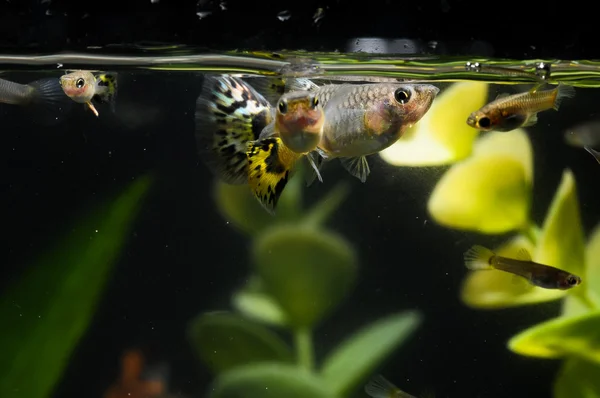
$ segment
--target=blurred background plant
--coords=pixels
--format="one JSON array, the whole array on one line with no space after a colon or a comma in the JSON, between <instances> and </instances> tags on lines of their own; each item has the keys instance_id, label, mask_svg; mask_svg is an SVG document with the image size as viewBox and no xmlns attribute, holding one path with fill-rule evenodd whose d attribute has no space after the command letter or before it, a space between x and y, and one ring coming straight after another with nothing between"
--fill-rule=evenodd
<instances>
[{"instance_id":1,"label":"blurred background plant","mask_svg":"<svg viewBox=\"0 0 600 398\"><path fill-rule=\"evenodd\" d=\"M49 251L41 255L34 264L28 266L22 276L8 287L0 300L0 323L5 326L0 338L0 349L3 359L0 363L0 397L48 398L61 378L72 354L93 318L95 310L111 272L129 236L143 199L151 187L153 179L150 175L135 180L126 190L113 200L106 201L86 212Z\"/></svg>"},{"instance_id":2,"label":"blurred background plant","mask_svg":"<svg viewBox=\"0 0 600 398\"><path fill-rule=\"evenodd\" d=\"M524 248L531 252L534 261L566 270L582 277L583 285L568 291L541 289L502 271L469 271L461 289L461 299L468 306L479 309L499 309L564 299L561 316L530 328L513 337L508 344L509 349L522 355L545 358L567 358L555 382L554 395L559 398L600 397L600 263L600 225L596 226L586 245L582 226L575 178L570 170L565 170L541 228L530 218L533 181L533 154L531 144L525 131L521 128L507 133L492 132L476 138L477 132L466 125L465 121L470 112L483 106L488 100L488 86L485 82L455 83L440 95L425 118L405 137L380 155L386 162L400 166L427 166L453 164L437 183L428 201L428 212L438 224L453 229L489 235L514 234L511 239L494 249L500 255L515 257L519 249Z\"/></svg>"},{"instance_id":3,"label":"blurred background plant","mask_svg":"<svg viewBox=\"0 0 600 398\"><path fill-rule=\"evenodd\" d=\"M251 272L246 285L232 295L231 303L235 310L202 313L189 324L188 337L198 356L216 377L210 392L210 397L221 398L287 397L292 398L345 397L360 388L372 373L421 323L421 315L415 311L394 314L379 320L356 332L329 353L321 363L316 363L313 345L313 332L316 326L336 308L353 289L358 273L357 255L351 244L342 237L323 226L329 215L337 209L347 195L349 188L345 183L340 183L312 208L304 211L301 204L303 186L302 169L292 179L280 200L276 216L269 215L260 206L246 186L233 186L216 181L215 200L223 216L237 228L251 237Z\"/></svg>"}]
</instances>

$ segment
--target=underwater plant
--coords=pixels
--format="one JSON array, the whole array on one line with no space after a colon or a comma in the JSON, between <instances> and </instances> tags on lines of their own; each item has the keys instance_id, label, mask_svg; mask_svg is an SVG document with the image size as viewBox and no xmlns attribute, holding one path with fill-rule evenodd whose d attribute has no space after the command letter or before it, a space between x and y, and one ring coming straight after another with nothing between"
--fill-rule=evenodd
<instances>
[{"instance_id":1,"label":"underwater plant","mask_svg":"<svg viewBox=\"0 0 600 398\"><path fill-rule=\"evenodd\" d=\"M495 132L486 134L471 142L471 149L464 137L461 141L465 144L461 153L469 156L455 156L451 159L456 162L446 172L437 184L428 201L428 212L437 223L448 228L491 235L514 233L513 238L493 250L499 255L513 257L523 248L531 252L533 261L553 266L583 277L582 285L570 290L549 290L533 286L526 281L504 272L495 270L469 271L461 289L461 299L469 307L481 309L499 309L564 299L561 316L532 327L514 336L508 343L509 350L522 355L544 358L566 358L555 383L554 394L557 398L600 397L600 316L600 225L596 226L586 245L582 226L575 178L570 170L565 170L541 228L531 218L531 201L533 185L533 152L526 133L522 128L507 133ZM440 95L440 99L453 98L452 102L437 101L430 111L429 120L444 120L451 116L460 120L460 124L439 127L444 137L459 136L463 131L468 112L466 108L478 109L472 102L475 97L483 105L487 98L482 96L481 86L470 83L457 83ZM415 135L436 136L434 124L415 126ZM432 156L421 163L442 164L446 158ZM419 166L399 160L391 164ZM423 138L413 137L411 142L415 145ZM382 158L389 160L394 153L390 151Z\"/></svg>"},{"instance_id":2,"label":"underwater plant","mask_svg":"<svg viewBox=\"0 0 600 398\"><path fill-rule=\"evenodd\" d=\"M277 215L273 216L264 212L247 187L230 185L217 181L215 189L216 201L224 217L252 238L251 254L252 272L246 285L232 295L232 305L236 311L219 311L200 314L189 323L188 337L198 356L216 377L208 396L216 398L286 397L291 398L344 398L360 387L377 367L417 328L421 320L420 312L412 311L389 315L358 331L332 350L322 363L316 364L313 346L313 331L320 322L339 306L355 285L358 271L357 255L351 244L342 237L322 226L326 219L341 204L348 192L348 186L341 183L311 209L303 211L300 203L303 180L299 169L280 199ZM280 335L286 331L292 338L293 351Z\"/></svg>"},{"instance_id":3,"label":"underwater plant","mask_svg":"<svg viewBox=\"0 0 600 398\"><path fill-rule=\"evenodd\" d=\"M151 187L153 180L149 175L135 180L126 190L113 200L92 209L67 230L68 234L47 252L42 254L25 272L21 278L4 292L0 300L0 323L11 326L5 328L0 338L0 350L4 358L0 363L0 397L18 396L32 398L48 398L60 380L71 355L93 319L94 312L110 274L130 233L143 199Z\"/></svg>"}]
</instances>

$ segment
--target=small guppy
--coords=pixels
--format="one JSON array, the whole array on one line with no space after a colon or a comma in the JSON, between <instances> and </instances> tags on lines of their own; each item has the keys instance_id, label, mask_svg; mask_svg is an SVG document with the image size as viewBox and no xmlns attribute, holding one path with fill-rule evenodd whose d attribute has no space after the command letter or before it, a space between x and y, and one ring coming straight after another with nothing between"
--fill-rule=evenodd
<instances>
[{"instance_id":1,"label":"small guppy","mask_svg":"<svg viewBox=\"0 0 600 398\"><path fill-rule=\"evenodd\" d=\"M482 131L494 131L507 132L522 127L534 126L537 122L537 113L551 109L558 110L563 99L568 98L573 98L575 95L575 89L571 86L560 84L556 89L542 91L536 90L513 95L502 93L495 100L476 111L471 113L467 119L466 123L472 127Z\"/></svg>"},{"instance_id":2,"label":"small guppy","mask_svg":"<svg viewBox=\"0 0 600 398\"><path fill-rule=\"evenodd\" d=\"M89 71L74 71L60 77L60 83L65 94L74 101L78 103L86 104L91 111L98 117L99 114L92 102L93 99L105 103L114 104L117 88L117 80L114 75L103 73L96 75Z\"/></svg>"},{"instance_id":3,"label":"small guppy","mask_svg":"<svg viewBox=\"0 0 600 398\"><path fill-rule=\"evenodd\" d=\"M226 182L239 184L248 182L254 194L266 210L272 213L296 163L301 157L306 157L318 174L310 152L315 151L324 159L340 157L345 168L364 182L368 173L368 165L364 156L383 150L400 138L406 128L417 122L429 109L439 89L431 85L392 83L353 85L346 84L317 86L300 78L301 92L292 91L283 95L275 110L261 93L242 80L228 76L222 76L206 83L197 101L196 112L196 136L199 151L209 166Z\"/></svg>"},{"instance_id":4,"label":"small guppy","mask_svg":"<svg viewBox=\"0 0 600 398\"><path fill-rule=\"evenodd\" d=\"M376 375L366 384L365 389L366 394L373 398L418 398L405 392L400 389L381 375ZM424 398L433 398L434 394L433 391L428 391L420 397Z\"/></svg>"},{"instance_id":5,"label":"small guppy","mask_svg":"<svg viewBox=\"0 0 600 398\"><path fill-rule=\"evenodd\" d=\"M573 288L581 283L581 278L575 275L557 268L539 263L533 262L529 253L524 249L520 250L516 259L496 255L494 252L480 245L474 245L464 253L465 266L471 270L488 270L495 269L517 275L526 279L532 285L547 289L554 289L565 290Z\"/></svg>"},{"instance_id":6,"label":"small guppy","mask_svg":"<svg viewBox=\"0 0 600 398\"><path fill-rule=\"evenodd\" d=\"M60 115L65 113L71 109L72 101L65 94L61 88L58 77L52 78L45 78L34 81L27 84L21 84L6 80L0 78L0 103L23 106L32 117L47 125L60 121Z\"/></svg>"}]
</instances>

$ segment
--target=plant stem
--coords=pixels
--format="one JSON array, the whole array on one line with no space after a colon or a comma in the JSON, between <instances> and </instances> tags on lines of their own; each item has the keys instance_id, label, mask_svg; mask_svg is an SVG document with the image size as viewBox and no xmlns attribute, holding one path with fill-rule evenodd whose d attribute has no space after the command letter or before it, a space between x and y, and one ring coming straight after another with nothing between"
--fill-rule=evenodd
<instances>
[{"instance_id":1,"label":"plant stem","mask_svg":"<svg viewBox=\"0 0 600 398\"><path fill-rule=\"evenodd\" d=\"M349 185L345 182L341 182L328 192L325 197L318 202L307 214L302 222L304 226L311 228L317 227L325 221L342 203L349 193L350 189Z\"/></svg>"},{"instance_id":2,"label":"plant stem","mask_svg":"<svg viewBox=\"0 0 600 398\"><path fill-rule=\"evenodd\" d=\"M314 365L313 350L313 345L311 331L308 329L297 329L294 334L298 365L310 372L314 371L313 370Z\"/></svg>"}]
</instances>

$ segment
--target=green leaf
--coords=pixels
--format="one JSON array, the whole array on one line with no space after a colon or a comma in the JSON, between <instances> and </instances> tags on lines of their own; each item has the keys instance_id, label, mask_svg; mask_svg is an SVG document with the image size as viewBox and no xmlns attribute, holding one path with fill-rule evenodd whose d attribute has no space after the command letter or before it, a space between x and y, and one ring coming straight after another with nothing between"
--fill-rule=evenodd
<instances>
[{"instance_id":1,"label":"green leaf","mask_svg":"<svg viewBox=\"0 0 600 398\"><path fill-rule=\"evenodd\" d=\"M338 208L348 195L350 191L349 183L344 182L340 182L321 199L316 205L312 207L304 217L302 221L303 225L310 227L316 227L321 226L328 217Z\"/></svg>"},{"instance_id":2,"label":"green leaf","mask_svg":"<svg viewBox=\"0 0 600 398\"><path fill-rule=\"evenodd\" d=\"M529 215L531 192L531 147L527 137L523 130L516 130L506 133L491 133L478 140L473 157L451 167L438 182L428 201L428 211L437 223L454 229L475 231L487 234L498 234L525 228L529 222Z\"/></svg>"},{"instance_id":3,"label":"green leaf","mask_svg":"<svg viewBox=\"0 0 600 398\"><path fill-rule=\"evenodd\" d=\"M124 192L113 201L92 211L72 228L68 234L50 251L44 254L30 267L22 278L4 293L0 305L0 323L5 326L0 336L0 350L3 359L0 363L0 396L7 397L47 398L59 380L73 351L90 323L113 266L117 260L128 237L142 200L149 188L152 181L148 176L137 180Z\"/></svg>"},{"instance_id":4,"label":"green leaf","mask_svg":"<svg viewBox=\"0 0 600 398\"><path fill-rule=\"evenodd\" d=\"M556 379L554 387L554 398L600 398L600 365L576 358L569 358L564 363Z\"/></svg>"},{"instance_id":5,"label":"green leaf","mask_svg":"<svg viewBox=\"0 0 600 398\"><path fill-rule=\"evenodd\" d=\"M347 396L358 384L362 383L383 360L394 352L403 341L411 335L422 321L419 312L407 312L386 317L377 321L356 333L335 349L326 360L322 369L322 377L326 384L339 396Z\"/></svg>"},{"instance_id":6,"label":"green leaf","mask_svg":"<svg viewBox=\"0 0 600 398\"><path fill-rule=\"evenodd\" d=\"M299 329L309 329L337 306L354 285L357 272L357 259L353 248L340 236L323 230L286 225L282 225L271 228L255 240L253 250L253 262L259 275L264 283L267 291L278 303L285 312L290 325Z\"/></svg>"},{"instance_id":7,"label":"green leaf","mask_svg":"<svg viewBox=\"0 0 600 398\"><path fill-rule=\"evenodd\" d=\"M570 170L565 170L560 184L546 217L535 253L535 261L568 271L583 277L585 262L585 242L581 223L579 207L574 176ZM588 281L582 280L582 286ZM583 291L586 289L577 289Z\"/></svg>"},{"instance_id":8,"label":"green leaf","mask_svg":"<svg viewBox=\"0 0 600 398\"><path fill-rule=\"evenodd\" d=\"M509 273L496 270L486 270L482 271L469 271L461 288L461 300L467 305L473 308L486 309L496 309L520 306L555 300L565 296L566 292L561 290L545 289L533 286L524 279ZM499 255L513 258L517 257L519 250L523 248L532 253L534 246L529 239L521 235L517 236L494 250Z\"/></svg>"},{"instance_id":9,"label":"green leaf","mask_svg":"<svg viewBox=\"0 0 600 398\"><path fill-rule=\"evenodd\" d=\"M570 318L562 317L542 323L526 330L513 337L508 344L511 350L522 355L546 358L557 358L565 356L577 356L600 364L600 312L596 311Z\"/></svg>"},{"instance_id":10,"label":"green leaf","mask_svg":"<svg viewBox=\"0 0 600 398\"><path fill-rule=\"evenodd\" d=\"M258 277L252 277L245 287L233 295L232 303L235 308L246 316L265 323L279 326L283 326L287 324L286 314L274 299L265 292L263 284Z\"/></svg>"},{"instance_id":11,"label":"green leaf","mask_svg":"<svg viewBox=\"0 0 600 398\"><path fill-rule=\"evenodd\" d=\"M380 154L383 160L390 164L397 166L429 166L449 164L468 157L471 153L474 141L478 134L477 130L470 127L465 123L471 112L485 105L488 95L488 84L483 82L460 82L452 85L446 89L436 98L427 114L399 140Z\"/></svg>"},{"instance_id":12,"label":"green leaf","mask_svg":"<svg viewBox=\"0 0 600 398\"><path fill-rule=\"evenodd\" d=\"M272 225L279 222L299 219L301 211L302 177L298 172L288 183L280 198L275 215L271 215L263 209L251 192L248 185L233 185L227 184L217 179L215 182L213 196L218 209L222 216L236 228L244 233L251 235L257 234Z\"/></svg>"},{"instance_id":13,"label":"green leaf","mask_svg":"<svg viewBox=\"0 0 600 398\"><path fill-rule=\"evenodd\" d=\"M598 224L593 231L587 245L586 252L586 264L587 266L586 271L583 276L585 279L584 285L592 301L600 308L600 224Z\"/></svg>"},{"instance_id":14,"label":"green leaf","mask_svg":"<svg viewBox=\"0 0 600 398\"><path fill-rule=\"evenodd\" d=\"M292 355L289 349L279 337L269 330L260 325L236 315L224 312L214 312L200 315L192 321L188 330L188 337L192 345L203 362L216 374L243 365L265 361L275 360L287 362L292 360Z\"/></svg>"},{"instance_id":15,"label":"green leaf","mask_svg":"<svg viewBox=\"0 0 600 398\"><path fill-rule=\"evenodd\" d=\"M320 380L311 374L294 366L278 363L261 363L237 368L224 374L217 379L212 388L210 398L319 398L336 398L322 384Z\"/></svg>"}]
</instances>

